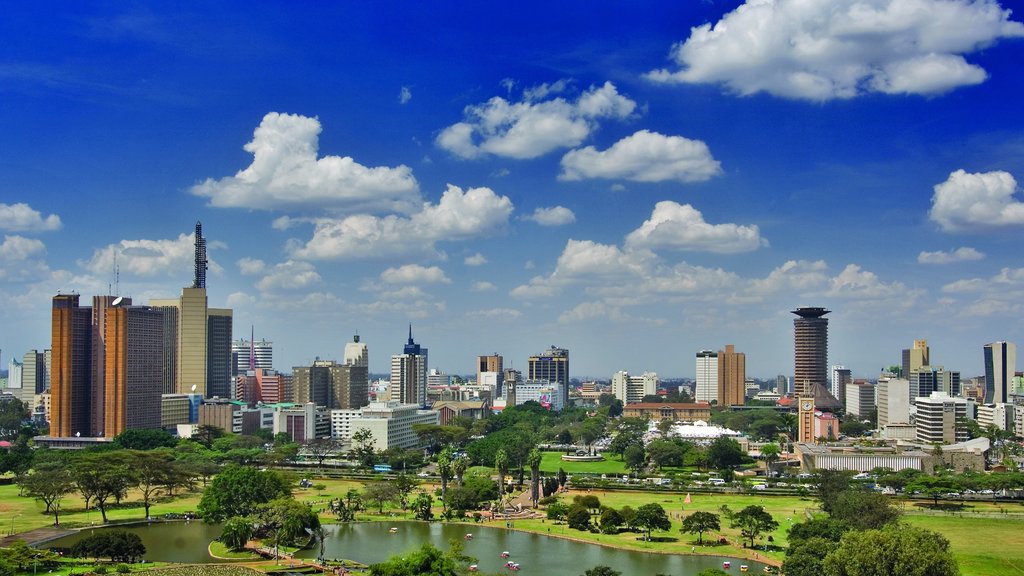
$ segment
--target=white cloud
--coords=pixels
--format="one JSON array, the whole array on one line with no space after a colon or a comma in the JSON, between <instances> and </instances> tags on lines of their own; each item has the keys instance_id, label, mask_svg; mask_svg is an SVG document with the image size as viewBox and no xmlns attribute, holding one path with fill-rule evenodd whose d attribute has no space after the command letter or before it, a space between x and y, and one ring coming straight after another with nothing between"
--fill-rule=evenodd
<instances>
[{"instance_id":1,"label":"white cloud","mask_svg":"<svg viewBox=\"0 0 1024 576\"><path fill-rule=\"evenodd\" d=\"M550 298L560 293L560 288L547 280L549 279L539 276L533 278L526 284L518 286L509 292L510 296L517 299L533 299Z\"/></svg>"},{"instance_id":2,"label":"white cloud","mask_svg":"<svg viewBox=\"0 0 1024 576\"><path fill-rule=\"evenodd\" d=\"M388 284L448 283L452 282L438 266L426 267L414 264L411 264L395 268L389 268L383 271L380 276L381 281Z\"/></svg>"},{"instance_id":3,"label":"white cloud","mask_svg":"<svg viewBox=\"0 0 1024 576\"><path fill-rule=\"evenodd\" d=\"M669 56L680 68L655 70L646 76L653 81L668 83L718 83L743 96L765 91L780 97L818 101L852 97L874 92L894 94L940 94L956 88L983 82L988 75L980 66L967 62L963 55L975 52L1003 38L1024 37L1024 24L1010 20L1010 11L1002 9L995 0L863 0L856 2L809 2L798 0L749 0L713 25L709 23L693 28L688 40L674 45Z\"/></svg>"},{"instance_id":4,"label":"white cloud","mask_svg":"<svg viewBox=\"0 0 1024 576\"><path fill-rule=\"evenodd\" d=\"M491 291L496 290L496 285L488 281L474 281L471 286L471 290L475 292L480 292Z\"/></svg>"},{"instance_id":5,"label":"white cloud","mask_svg":"<svg viewBox=\"0 0 1024 576\"><path fill-rule=\"evenodd\" d=\"M37 281L48 276L50 272L45 262L46 248L42 241L14 235L5 235L3 242L0 246L0 279L7 281Z\"/></svg>"},{"instance_id":6,"label":"white cloud","mask_svg":"<svg viewBox=\"0 0 1024 576\"><path fill-rule=\"evenodd\" d=\"M957 298L974 298L973 302L966 302L960 309L960 317L987 317L997 315L1004 317L1016 317L1022 309L1020 302L1024 300L1024 268L1003 268L991 278L971 278L954 281L942 287L942 292ZM948 306L955 309L957 305L957 300L951 300Z\"/></svg>"},{"instance_id":7,"label":"white cloud","mask_svg":"<svg viewBox=\"0 0 1024 576\"><path fill-rule=\"evenodd\" d=\"M644 251L633 251L626 253L614 245L602 244L587 240L577 240L569 239L557 262L556 270L552 276L554 280L575 279L583 277L629 277L640 278L645 274L654 258L654 254Z\"/></svg>"},{"instance_id":8,"label":"white cloud","mask_svg":"<svg viewBox=\"0 0 1024 576\"><path fill-rule=\"evenodd\" d=\"M941 290L945 293L964 293L981 292L985 290L989 283L985 280L978 278L966 279L958 280L943 286Z\"/></svg>"},{"instance_id":9,"label":"white cloud","mask_svg":"<svg viewBox=\"0 0 1024 576\"><path fill-rule=\"evenodd\" d=\"M898 282L887 284L881 281L875 273L861 269L858 265L848 264L840 274L831 279L829 287L826 294L831 297L880 299L899 296L906 293L906 288L902 283Z\"/></svg>"},{"instance_id":10,"label":"white cloud","mask_svg":"<svg viewBox=\"0 0 1024 576\"><path fill-rule=\"evenodd\" d=\"M732 253L752 251L769 244L760 235L758 226L754 225L745 226L734 224L708 224L700 212L688 204L682 205L672 201L657 202L650 218L626 237L625 245L629 248L646 248L650 249L667 248L681 250L704 251L720 253Z\"/></svg>"},{"instance_id":11,"label":"white cloud","mask_svg":"<svg viewBox=\"0 0 1024 576\"><path fill-rule=\"evenodd\" d=\"M550 87L542 91L527 91L522 101L514 103L497 96L482 104L469 106L464 110L464 120L443 129L436 139L437 146L463 158L475 158L487 154L518 159L536 158L556 149L577 146L597 128L597 121L605 118L622 119L629 117L636 108L636 103L627 97L620 95L613 83L607 82L602 86L590 88L573 102L561 97L540 101L536 99L552 94Z\"/></svg>"},{"instance_id":12,"label":"white cloud","mask_svg":"<svg viewBox=\"0 0 1024 576\"><path fill-rule=\"evenodd\" d=\"M266 268L266 263L259 259L245 257L237 261L238 268L241 274L246 275L254 275L262 273Z\"/></svg>"},{"instance_id":13,"label":"white cloud","mask_svg":"<svg viewBox=\"0 0 1024 576\"><path fill-rule=\"evenodd\" d=\"M61 218L53 213L44 219L40 213L24 203L8 204L0 203L0 230L15 232L34 232L59 230L62 226Z\"/></svg>"},{"instance_id":14,"label":"white cloud","mask_svg":"<svg viewBox=\"0 0 1024 576\"><path fill-rule=\"evenodd\" d=\"M257 303L257 299L249 294L242 292L232 292L227 298L226 303L227 307L235 310L254 307Z\"/></svg>"},{"instance_id":15,"label":"white cloud","mask_svg":"<svg viewBox=\"0 0 1024 576\"><path fill-rule=\"evenodd\" d=\"M679 136L667 136L646 130L642 130L622 139L605 151L598 151L592 146L570 151L564 155L561 161L562 172L559 176L559 180L579 180L587 178L619 179L640 182L654 182L669 181L688 182L705 181L721 173L720 163L713 158L707 145L703 141L689 139Z\"/></svg>"},{"instance_id":16,"label":"white cloud","mask_svg":"<svg viewBox=\"0 0 1024 576\"><path fill-rule=\"evenodd\" d=\"M507 308L492 308L494 309L473 310L466 313L466 316L471 319L484 320L515 320L521 317L522 313L518 310Z\"/></svg>"},{"instance_id":17,"label":"white cloud","mask_svg":"<svg viewBox=\"0 0 1024 576\"><path fill-rule=\"evenodd\" d=\"M920 252L917 259L918 263L925 264L944 264L985 259L985 254L973 248L967 247L961 247L950 252L938 251L931 252L925 251Z\"/></svg>"},{"instance_id":18,"label":"white cloud","mask_svg":"<svg viewBox=\"0 0 1024 576\"><path fill-rule=\"evenodd\" d=\"M79 264L95 275L105 277L109 276L115 267L115 260L120 271L144 277L165 276L191 276L194 267L195 233L181 234L175 239L148 239L124 240L96 250L88 261L78 261ZM208 267L215 274L223 271L211 258ZM207 241L207 250L223 244Z\"/></svg>"},{"instance_id":19,"label":"white cloud","mask_svg":"<svg viewBox=\"0 0 1024 576\"><path fill-rule=\"evenodd\" d=\"M559 315L558 322L562 324L581 322L591 319L597 318L602 319L609 319L615 321L623 321L629 318L619 307L611 306L604 302L596 301L598 302L584 302L567 311Z\"/></svg>"},{"instance_id":20,"label":"white cloud","mask_svg":"<svg viewBox=\"0 0 1024 576\"><path fill-rule=\"evenodd\" d=\"M35 239L31 239L20 236L5 235L3 243L0 246L0 260L5 264L10 264L15 262L27 260L27 258L45 255L46 249L42 241Z\"/></svg>"},{"instance_id":21,"label":"white cloud","mask_svg":"<svg viewBox=\"0 0 1024 576\"><path fill-rule=\"evenodd\" d=\"M405 104L412 99L412 94L410 88L406 86L402 86L400 90L399 99L399 104Z\"/></svg>"},{"instance_id":22,"label":"white cloud","mask_svg":"<svg viewBox=\"0 0 1024 576\"><path fill-rule=\"evenodd\" d=\"M323 281L311 263L291 260L277 264L266 273L256 284L257 289L264 293L277 294L304 290Z\"/></svg>"},{"instance_id":23,"label":"white cloud","mask_svg":"<svg viewBox=\"0 0 1024 576\"><path fill-rule=\"evenodd\" d=\"M253 138L244 148L253 155L253 162L234 176L207 180L189 189L195 195L208 198L211 206L256 209L319 209L357 211L391 211L405 213L413 211L420 201L418 186L409 166L368 168L355 162L351 157L329 156L318 157L318 141L321 125L316 118L271 112L267 114L256 129Z\"/></svg>"},{"instance_id":24,"label":"white cloud","mask_svg":"<svg viewBox=\"0 0 1024 576\"><path fill-rule=\"evenodd\" d=\"M524 220L529 220L543 226L560 226L570 224L575 222L575 214L568 208L561 206L556 206L549 208L536 208L532 215L523 217Z\"/></svg>"},{"instance_id":25,"label":"white cloud","mask_svg":"<svg viewBox=\"0 0 1024 576\"><path fill-rule=\"evenodd\" d=\"M790 260L770 272L766 278L752 280L747 287L749 292L760 295L767 294L776 294L790 292L806 292L822 286L828 281L827 264L823 261L798 261Z\"/></svg>"},{"instance_id":26,"label":"white cloud","mask_svg":"<svg viewBox=\"0 0 1024 576\"><path fill-rule=\"evenodd\" d=\"M422 210L408 218L392 215L384 217L357 215L339 219L324 218L316 220L316 226L312 238L304 244L292 244L291 249L294 256L303 259L359 259L420 254L437 255L434 246L438 241L456 241L493 235L504 231L513 208L511 201L506 197L498 195L488 188L472 188L465 191L450 184L438 204L424 203Z\"/></svg>"},{"instance_id":27,"label":"white cloud","mask_svg":"<svg viewBox=\"0 0 1024 576\"><path fill-rule=\"evenodd\" d=\"M485 256L478 252L474 255L468 256L464 259L464 264L467 266L474 266L472 267L480 266L489 262Z\"/></svg>"},{"instance_id":28,"label":"white cloud","mask_svg":"<svg viewBox=\"0 0 1024 576\"><path fill-rule=\"evenodd\" d=\"M1015 226L1024 225L1024 204L1013 197L1017 189L1017 183L1012 175L1003 171L996 171L984 173L968 173L961 169L951 173L946 181L935 186L931 209L929 215L932 220L938 223L943 230L949 232L976 230L1000 226Z\"/></svg>"}]
</instances>

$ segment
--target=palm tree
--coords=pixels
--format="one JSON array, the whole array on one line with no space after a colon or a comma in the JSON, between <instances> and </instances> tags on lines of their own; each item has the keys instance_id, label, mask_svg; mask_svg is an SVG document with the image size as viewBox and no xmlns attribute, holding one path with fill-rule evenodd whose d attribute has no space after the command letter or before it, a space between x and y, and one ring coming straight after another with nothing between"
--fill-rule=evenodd
<instances>
[{"instance_id":1,"label":"palm tree","mask_svg":"<svg viewBox=\"0 0 1024 576\"><path fill-rule=\"evenodd\" d=\"M780 450L779 446L773 443L765 444L761 449L761 454L765 461L767 470L767 477L770 479L774 477L772 465L780 459Z\"/></svg>"},{"instance_id":2,"label":"palm tree","mask_svg":"<svg viewBox=\"0 0 1024 576\"><path fill-rule=\"evenodd\" d=\"M505 478L508 472L509 464L509 459L506 452L503 448L499 448L495 455L495 463L494 465L498 475L499 500L499 504L504 500L505 492Z\"/></svg>"},{"instance_id":3,"label":"palm tree","mask_svg":"<svg viewBox=\"0 0 1024 576\"><path fill-rule=\"evenodd\" d=\"M452 470L459 486L462 487L464 475L469 466L469 459L465 456L456 457L452 462Z\"/></svg>"},{"instance_id":4,"label":"palm tree","mask_svg":"<svg viewBox=\"0 0 1024 576\"><path fill-rule=\"evenodd\" d=\"M527 463L530 468L531 474L531 501L534 508L538 505L540 494L539 486L540 482L540 465L542 458L541 452L536 448L532 448L527 457Z\"/></svg>"},{"instance_id":5,"label":"palm tree","mask_svg":"<svg viewBox=\"0 0 1024 576\"><path fill-rule=\"evenodd\" d=\"M447 487L448 481L451 476L452 466L453 451L450 446L446 446L438 455L437 460L437 467L441 480L441 498L443 507L446 509L446 503Z\"/></svg>"}]
</instances>

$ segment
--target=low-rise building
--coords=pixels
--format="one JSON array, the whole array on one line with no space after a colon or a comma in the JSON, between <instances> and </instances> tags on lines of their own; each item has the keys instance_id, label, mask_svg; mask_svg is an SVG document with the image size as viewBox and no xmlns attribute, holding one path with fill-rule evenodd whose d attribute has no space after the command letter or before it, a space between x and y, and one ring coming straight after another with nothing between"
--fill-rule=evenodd
<instances>
[{"instance_id":1,"label":"low-rise building","mask_svg":"<svg viewBox=\"0 0 1024 576\"><path fill-rule=\"evenodd\" d=\"M420 440L413 428L418 424L439 424L439 413L433 410L423 410L416 404L402 404L396 401L373 402L359 410L332 410L330 414L331 437L350 445L352 436L361 429L367 429L373 436L375 449L386 450L393 447L408 449L420 446Z\"/></svg>"},{"instance_id":2,"label":"low-rise building","mask_svg":"<svg viewBox=\"0 0 1024 576\"><path fill-rule=\"evenodd\" d=\"M637 403L624 406L623 415L627 417L631 417L660 420L668 419L674 422L682 422L708 421L711 416L711 404L704 402L696 403Z\"/></svg>"}]
</instances>

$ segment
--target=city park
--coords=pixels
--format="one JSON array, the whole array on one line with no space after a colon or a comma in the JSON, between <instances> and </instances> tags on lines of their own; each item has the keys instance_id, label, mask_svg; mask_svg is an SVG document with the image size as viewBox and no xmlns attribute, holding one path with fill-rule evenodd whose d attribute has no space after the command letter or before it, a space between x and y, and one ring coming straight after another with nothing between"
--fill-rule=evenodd
<instances>
[{"instance_id":1,"label":"city park","mask_svg":"<svg viewBox=\"0 0 1024 576\"><path fill-rule=\"evenodd\" d=\"M337 447L328 441L299 446L282 437L251 438L209 430L193 440L178 440L166 435L132 433L100 452L71 453L14 446L4 455L5 483L0 486L0 519L9 520L0 553L0 573L95 573L154 570L173 576L188 569L168 564L177 558L141 561L143 553L111 553L110 542L89 546L79 542L117 527L134 530L149 523L171 525L184 535L212 525L218 531L204 542L212 561L193 573L297 571L382 574L421 573L425 561L439 574L510 571L524 557L523 570L547 574L533 550L512 550L513 559L494 570L473 555L494 532L539 535L530 542L574 541L596 550L593 565L571 564L578 574L622 573L601 563L602 550L705 560L684 573L731 573L749 565L760 571L793 574L886 574L886 562L900 562L906 574L996 575L1024 571L1024 505L1019 499L994 497L996 490L970 490L1003 482L1001 494L1020 494L1019 474L923 474L878 470L869 482L853 479L853 474L819 471L812 475L783 472L785 453L754 462L728 437L703 446L666 438L637 442L638 424L602 415L546 414L527 406L487 420L419 430L430 457L419 451L377 451L365 437L354 439L347 466L339 466ZM367 561L367 547L441 524L449 538ZM381 530L348 547L337 531L348 525ZM571 458L579 448L589 456L597 439L610 439L599 458ZM879 485L888 486L915 497L882 495ZM546 450L540 440L574 442ZM383 463L400 473L372 471ZM963 498L962 491L994 495ZM55 547L68 550L63 557L48 551Z\"/></svg>"}]
</instances>

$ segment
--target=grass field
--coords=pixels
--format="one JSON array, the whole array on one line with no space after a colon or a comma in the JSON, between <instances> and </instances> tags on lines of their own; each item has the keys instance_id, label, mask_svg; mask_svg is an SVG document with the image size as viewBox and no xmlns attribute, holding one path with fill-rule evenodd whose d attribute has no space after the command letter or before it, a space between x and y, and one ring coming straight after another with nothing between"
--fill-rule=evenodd
<instances>
[{"instance_id":1,"label":"grass field","mask_svg":"<svg viewBox=\"0 0 1024 576\"><path fill-rule=\"evenodd\" d=\"M938 532L950 540L952 550L957 558L963 576L1007 576L1024 574L1024 520L958 517L950 516L927 516L908 514L905 519L909 524Z\"/></svg>"},{"instance_id":2,"label":"grass field","mask_svg":"<svg viewBox=\"0 0 1024 576\"><path fill-rule=\"evenodd\" d=\"M569 474L584 473L618 475L626 474L625 463L611 455L606 455L606 460L599 462L570 462L561 460L562 452L542 452L541 473L555 474L560 468Z\"/></svg>"}]
</instances>

